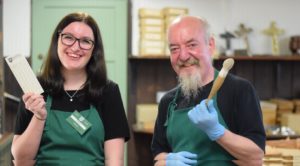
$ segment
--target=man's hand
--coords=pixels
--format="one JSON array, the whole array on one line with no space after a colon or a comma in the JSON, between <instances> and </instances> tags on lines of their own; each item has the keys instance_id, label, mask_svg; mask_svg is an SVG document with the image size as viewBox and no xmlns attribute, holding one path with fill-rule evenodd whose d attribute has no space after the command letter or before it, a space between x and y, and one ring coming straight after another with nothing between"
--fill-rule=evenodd
<instances>
[{"instance_id":1,"label":"man's hand","mask_svg":"<svg viewBox=\"0 0 300 166\"><path fill-rule=\"evenodd\" d=\"M192 109L188 112L188 116L192 123L193 123L204 132L207 134L210 139L214 141L218 139L223 135L224 135L225 130L224 126L219 123L218 118L218 114L213 104L213 100L211 100L209 101L207 107L205 101L206 100L202 100L200 104L197 105Z\"/></svg>"},{"instance_id":2,"label":"man's hand","mask_svg":"<svg viewBox=\"0 0 300 166\"><path fill-rule=\"evenodd\" d=\"M181 151L183 152L173 153L169 153L166 157L166 166L191 166L197 163L197 155L186 151Z\"/></svg>"}]
</instances>

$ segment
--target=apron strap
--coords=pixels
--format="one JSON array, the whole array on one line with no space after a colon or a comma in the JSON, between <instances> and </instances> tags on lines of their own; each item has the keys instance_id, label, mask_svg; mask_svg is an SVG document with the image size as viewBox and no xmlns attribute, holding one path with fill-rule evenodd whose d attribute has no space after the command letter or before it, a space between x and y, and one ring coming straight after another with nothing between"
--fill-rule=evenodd
<instances>
[{"instance_id":1,"label":"apron strap","mask_svg":"<svg viewBox=\"0 0 300 166\"><path fill-rule=\"evenodd\" d=\"M52 97L49 95L47 95L46 104L46 110L50 110L52 103Z\"/></svg>"},{"instance_id":2,"label":"apron strap","mask_svg":"<svg viewBox=\"0 0 300 166\"><path fill-rule=\"evenodd\" d=\"M176 91L175 96L171 102L169 103L167 111L169 111L167 113L167 117L165 122L164 124L165 128L168 124L168 120L172 113L175 108L177 107L176 100L180 91L180 86Z\"/></svg>"}]
</instances>

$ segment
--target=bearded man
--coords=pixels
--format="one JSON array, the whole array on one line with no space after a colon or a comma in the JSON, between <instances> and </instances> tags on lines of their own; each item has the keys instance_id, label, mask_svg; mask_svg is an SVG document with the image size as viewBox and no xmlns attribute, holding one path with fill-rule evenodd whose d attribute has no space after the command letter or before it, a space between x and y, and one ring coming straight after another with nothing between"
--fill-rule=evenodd
<instances>
[{"instance_id":1,"label":"bearded man","mask_svg":"<svg viewBox=\"0 0 300 166\"><path fill-rule=\"evenodd\" d=\"M250 82L234 75L228 74L222 86L216 95L205 105L205 100L208 96L218 72L212 65L212 55L215 48L215 43L214 39L211 35L209 25L206 20L197 17L189 16L181 16L175 20L170 26L168 30L168 38L170 53L171 64L178 76L179 85L167 93L162 99L159 105L159 110L156 122L151 148L154 158L154 165L181 166L197 165L212 166L223 165L221 166L234 165L252 165L250 166L262 165L265 145L265 136L258 96Z\"/></svg>"}]
</instances>

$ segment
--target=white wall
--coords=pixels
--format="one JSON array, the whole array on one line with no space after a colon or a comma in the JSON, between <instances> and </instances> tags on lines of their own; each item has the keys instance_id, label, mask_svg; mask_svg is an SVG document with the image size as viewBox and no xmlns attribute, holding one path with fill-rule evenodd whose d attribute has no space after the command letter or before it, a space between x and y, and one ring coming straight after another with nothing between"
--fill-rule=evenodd
<instances>
[{"instance_id":1,"label":"white wall","mask_svg":"<svg viewBox=\"0 0 300 166\"><path fill-rule=\"evenodd\" d=\"M247 27L251 27L253 31L249 36L249 41L252 53L255 54L271 54L271 39L263 34L262 30L268 28L271 21L276 21L278 27L284 29L285 33L279 37L279 39L281 54L290 54L288 46L290 35L300 35L300 22L297 21L300 14L299 5L300 7L300 0L208 0L142 0L132 0L132 15L133 19L132 44L132 55L138 55L138 43L139 35L137 10L140 8L153 8L160 9L164 7L183 7L189 9L189 14L206 18L209 22L216 37L217 45L219 49L225 47L225 41L218 36L226 30L232 31L237 30L239 24L244 23ZM243 43L241 39L234 39L232 42L232 48L239 48Z\"/></svg>"},{"instance_id":2,"label":"white wall","mask_svg":"<svg viewBox=\"0 0 300 166\"><path fill-rule=\"evenodd\" d=\"M249 41L254 53L257 54L264 54L271 53L271 43L270 38L262 34L262 30L267 28L272 20L276 21L278 27L284 29L284 34L279 37L280 49L282 54L291 54L289 50L289 42L290 36L295 35L300 35L300 23L297 18L300 14L299 5L300 7L300 0L229 0L230 4L229 15L228 20L226 24L229 30L236 29L237 25L242 22L251 27L254 31L250 36Z\"/></svg>"},{"instance_id":3,"label":"white wall","mask_svg":"<svg viewBox=\"0 0 300 166\"><path fill-rule=\"evenodd\" d=\"M289 37L292 35L300 35L300 23L298 20L298 16L300 16L300 12L299 8L300 4L300 0L183 0L131 0L132 10L132 54L137 56L138 50L138 41L139 37L138 20L137 10L142 7L149 8L155 8L160 9L164 7L182 7L189 8L189 14L199 16L206 18L210 23L213 31L216 37L218 48L224 47L225 42L219 38L219 34L224 32L225 28L230 31L236 30L239 24L243 23L254 30L249 37L250 45L251 49L254 54L267 54L271 53L271 43L270 38L262 34L262 30L267 28L272 20L276 21L279 28L283 28L286 32L279 37L281 52L281 54L290 54L288 47ZM31 0L3 0L3 22L4 52L5 56L10 55L21 54L26 56L30 56L30 44ZM232 44L234 48L238 48L242 42L241 40L235 39Z\"/></svg>"},{"instance_id":4,"label":"white wall","mask_svg":"<svg viewBox=\"0 0 300 166\"><path fill-rule=\"evenodd\" d=\"M30 55L30 27L31 21L30 16L31 8L30 4L31 4L30 0L3 0L3 55L6 56L14 55L19 54L23 55L27 57Z\"/></svg>"}]
</instances>

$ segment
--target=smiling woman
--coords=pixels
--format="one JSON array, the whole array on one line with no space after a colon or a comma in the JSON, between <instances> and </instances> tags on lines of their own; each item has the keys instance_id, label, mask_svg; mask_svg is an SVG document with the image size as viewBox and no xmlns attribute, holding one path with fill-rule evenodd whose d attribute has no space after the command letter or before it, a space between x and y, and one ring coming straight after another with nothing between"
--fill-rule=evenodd
<instances>
[{"instance_id":1,"label":"smiling woman","mask_svg":"<svg viewBox=\"0 0 300 166\"><path fill-rule=\"evenodd\" d=\"M25 93L19 110L17 116L15 132L12 145L12 153L16 162L23 160L31 161L36 160L36 165L124 165L124 144L129 138L129 129L118 85L107 78L103 44L101 34L98 26L93 18L88 13L71 13L64 17L59 23L53 33L47 57L40 76L38 78L45 92L43 94Z\"/></svg>"}]
</instances>

